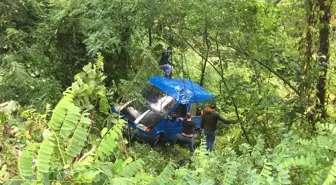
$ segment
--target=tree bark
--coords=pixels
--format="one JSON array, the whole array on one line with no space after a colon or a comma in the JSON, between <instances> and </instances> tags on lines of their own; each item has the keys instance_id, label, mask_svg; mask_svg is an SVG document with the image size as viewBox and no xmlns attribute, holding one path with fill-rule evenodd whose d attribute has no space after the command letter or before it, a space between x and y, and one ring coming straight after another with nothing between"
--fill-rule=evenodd
<instances>
[{"instance_id":1,"label":"tree bark","mask_svg":"<svg viewBox=\"0 0 336 185\"><path fill-rule=\"evenodd\" d=\"M312 81L311 76L311 69L314 64L314 61L312 56L314 52L314 36L313 29L315 26L317 21L315 13L316 7L317 5L316 0L305 0L305 12L307 25L306 26L306 30L303 34L304 38L302 42L302 52L304 56L302 60L300 74L300 78L298 79L299 87L299 93L298 106L299 104L298 110L301 115L301 119L302 125L307 118L314 131L315 126L314 119L314 112L310 111L306 115L306 109L314 103L311 100L311 93L314 89L311 85ZM292 121L289 125L291 129ZM310 130L311 126L307 129Z\"/></svg>"},{"instance_id":2,"label":"tree bark","mask_svg":"<svg viewBox=\"0 0 336 185\"><path fill-rule=\"evenodd\" d=\"M304 44L306 47L304 48L305 52L305 57L303 60L301 67L301 75L302 77L301 82L299 87L300 95L301 98L306 97L309 90L307 86L309 86L310 85L307 80L310 69L312 59L313 39L312 28L314 25L315 20L314 17L313 4L312 0L306 0L306 10L307 28L306 35L305 39Z\"/></svg>"},{"instance_id":3,"label":"tree bark","mask_svg":"<svg viewBox=\"0 0 336 185\"><path fill-rule=\"evenodd\" d=\"M121 47L120 53L118 53L117 57L119 58L116 60L122 64L123 73L121 74L128 74L128 70L130 65L129 61L130 55L128 50L129 44L131 38L131 34L132 30L131 26L126 26L121 33L120 39L120 43L119 47Z\"/></svg>"},{"instance_id":4,"label":"tree bark","mask_svg":"<svg viewBox=\"0 0 336 185\"><path fill-rule=\"evenodd\" d=\"M319 31L319 48L318 53L319 59L317 64L320 69L318 76L317 86L316 84L317 91L316 96L317 94L318 101L316 105L317 110L321 113L321 118L325 119L327 115L325 106L326 92L326 79L328 70L329 62L329 39L330 31L329 27L331 15L331 5L326 3L328 3L328 1L326 0L318 0L319 9L323 12L323 14L319 19L320 23L322 27Z\"/></svg>"},{"instance_id":5,"label":"tree bark","mask_svg":"<svg viewBox=\"0 0 336 185\"><path fill-rule=\"evenodd\" d=\"M208 33L207 24L207 20L205 24L204 37L203 35L204 39L204 48L206 48L206 57L204 59L204 63L202 67L202 70L200 82L200 86L203 87L204 79L205 72L207 63L208 62L208 58L210 46L208 38ZM202 60L203 62L203 59Z\"/></svg>"},{"instance_id":6,"label":"tree bark","mask_svg":"<svg viewBox=\"0 0 336 185\"><path fill-rule=\"evenodd\" d=\"M206 57L204 59L204 63L202 67L201 77L200 82L200 86L203 87L204 81L204 77L206 69L206 67L208 60L208 53L209 53L207 49Z\"/></svg>"}]
</instances>

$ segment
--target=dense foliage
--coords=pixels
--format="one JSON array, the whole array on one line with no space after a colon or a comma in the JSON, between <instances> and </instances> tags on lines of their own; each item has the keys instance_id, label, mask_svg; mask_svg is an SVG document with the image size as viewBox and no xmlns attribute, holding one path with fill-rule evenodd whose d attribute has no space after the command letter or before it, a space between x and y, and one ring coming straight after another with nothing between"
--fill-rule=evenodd
<instances>
[{"instance_id":1,"label":"dense foliage","mask_svg":"<svg viewBox=\"0 0 336 185\"><path fill-rule=\"evenodd\" d=\"M335 73L335 3L331 0L278 0L274 1L240 0L154 1L150 0L130 1L92 0L2 0L0 7L0 183L15 184L332 184L336 183L336 149L335 98L336 90L334 85ZM242 125L219 125L214 153L206 153L203 140L194 154L189 154L184 147L152 147L138 142L128 143L121 132L124 121L109 110L115 102L124 102L139 97L139 91L148 77L162 74L158 67L158 60L162 51L169 45L174 47L173 61L174 65L174 77L191 79L216 95L219 112L226 117L243 120Z\"/></svg>"}]
</instances>

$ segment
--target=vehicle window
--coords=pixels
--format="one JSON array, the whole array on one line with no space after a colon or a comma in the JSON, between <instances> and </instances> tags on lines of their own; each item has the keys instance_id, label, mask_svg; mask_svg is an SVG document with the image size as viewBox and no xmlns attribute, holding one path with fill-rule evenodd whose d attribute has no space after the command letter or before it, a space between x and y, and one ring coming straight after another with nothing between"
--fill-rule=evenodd
<instances>
[{"instance_id":1,"label":"vehicle window","mask_svg":"<svg viewBox=\"0 0 336 185\"><path fill-rule=\"evenodd\" d=\"M176 101L174 98L168 95L155 86L151 85L148 89L147 87L143 93L143 96L146 101L152 109L156 111L164 114L166 113L175 105Z\"/></svg>"},{"instance_id":2,"label":"vehicle window","mask_svg":"<svg viewBox=\"0 0 336 185\"><path fill-rule=\"evenodd\" d=\"M197 105L198 104L195 103L191 104L190 111L191 115L193 116L197 116Z\"/></svg>"},{"instance_id":3,"label":"vehicle window","mask_svg":"<svg viewBox=\"0 0 336 185\"><path fill-rule=\"evenodd\" d=\"M201 109L202 109L200 104L198 103L193 103L192 105L191 103L190 112L192 116L200 116L201 114Z\"/></svg>"},{"instance_id":4,"label":"vehicle window","mask_svg":"<svg viewBox=\"0 0 336 185\"><path fill-rule=\"evenodd\" d=\"M128 119L132 121L135 121L137 117L138 118L142 114L148 110L148 108L140 103L141 102L136 101L131 103L123 109L120 111L124 114L127 115Z\"/></svg>"},{"instance_id":5,"label":"vehicle window","mask_svg":"<svg viewBox=\"0 0 336 185\"><path fill-rule=\"evenodd\" d=\"M185 116L187 112L187 104L179 104L177 108L176 106L176 109L172 112L174 113L178 116L176 117L185 117Z\"/></svg>"},{"instance_id":6,"label":"vehicle window","mask_svg":"<svg viewBox=\"0 0 336 185\"><path fill-rule=\"evenodd\" d=\"M147 112L149 113L145 115L143 119L141 119L140 123L148 127L152 127L156 124L163 118L159 113L153 111L149 111L151 112Z\"/></svg>"},{"instance_id":7,"label":"vehicle window","mask_svg":"<svg viewBox=\"0 0 336 185\"><path fill-rule=\"evenodd\" d=\"M144 114L145 114L143 118L138 122L148 127L151 127L158 123L163 117L160 113L149 109L148 105L142 105L139 101L135 101L126 106L121 112L125 115L126 115L129 120L133 122L139 117ZM150 110L149 112L146 111Z\"/></svg>"}]
</instances>

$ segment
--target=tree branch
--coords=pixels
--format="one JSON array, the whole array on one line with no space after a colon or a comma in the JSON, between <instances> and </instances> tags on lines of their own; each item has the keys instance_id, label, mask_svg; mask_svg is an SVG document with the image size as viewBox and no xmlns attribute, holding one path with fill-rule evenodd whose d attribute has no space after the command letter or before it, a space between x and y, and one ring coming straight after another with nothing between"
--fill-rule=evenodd
<instances>
[{"instance_id":1,"label":"tree branch","mask_svg":"<svg viewBox=\"0 0 336 185\"><path fill-rule=\"evenodd\" d=\"M274 70L268 66L266 64L255 57L251 55L244 50L240 47L242 49L239 49L230 45L225 45L228 47L235 50L236 51L241 53L242 54L243 54L251 59L251 60L256 62L278 77L279 78L287 85L298 95L300 94L297 88L295 87L286 79Z\"/></svg>"},{"instance_id":2,"label":"tree branch","mask_svg":"<svg viewBox=\"0 0 336 185\"><path fill-rule=\"evenodd\" d=\"M231 89L229 89L224 77L216 67L209 61L208 62L219 75L220 76L225 87L228 91L230 93L228 93L235 110L236 115L238 119L239 120L240 120L239 111L238 113L238 108L230 90ZM240 121L239 121L241 128L246 139L249 144L250 142L250 141L246 131L242 122ZM200 57L204 59L204 55L203 57L202 54L198 51L188 42L186 42Z\"/></svg>"}]
</instances>

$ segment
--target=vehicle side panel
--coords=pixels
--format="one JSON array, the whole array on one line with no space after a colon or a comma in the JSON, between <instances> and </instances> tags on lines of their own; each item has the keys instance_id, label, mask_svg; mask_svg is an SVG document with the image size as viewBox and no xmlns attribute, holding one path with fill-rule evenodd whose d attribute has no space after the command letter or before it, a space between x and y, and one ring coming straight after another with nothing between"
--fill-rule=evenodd
<instances>
[{"instance_id":1,"label":"vehicle side panel","mask_svg":"<svg viewBox=\"0 0 336 185\"><path fill-rule=\"evenodd\" d=\"M192 117L192 119L196 124L196 129L200 129L200 127L202 116L194 116L196 117Z\"/></svg>"}]
</instances>

